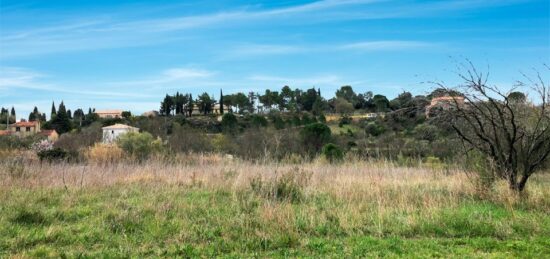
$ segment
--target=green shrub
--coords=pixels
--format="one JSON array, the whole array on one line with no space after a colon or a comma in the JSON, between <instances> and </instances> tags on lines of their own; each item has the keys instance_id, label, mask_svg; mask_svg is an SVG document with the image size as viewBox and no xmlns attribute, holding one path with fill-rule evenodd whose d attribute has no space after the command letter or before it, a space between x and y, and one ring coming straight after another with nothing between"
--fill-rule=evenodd
<instances>
[{"instance_id":1,"label":"green shrub","mask_svg":"<svg viewBox=\"0 0 550 259\"><path fill-rule=\"evenodd\" d=\"M334 144L331 143L324 145L322 151L323 156L331 163L338 162L343 160L344 154L341 148Z\"/></svg>"},{"instance_id":2,"label":"green shrub","mask_svg":"<svg viewBox=\"0 0 550 259\"><path fill-rule=\"evenodd\" d=\"M60 148L55 148L48 150L44 150L37 153L38 156L41 162L45 160L49 162L61 161L66 159L69 155L68 152Z\"/></svg>"},{"instance_id":3,"label":"green shrub","mask_svg":"<svg viewBox=\"0 0 550 259\"><path fill-rule=\"evenodd\" d=\"M341 117L339 121L339 127L343 127L343 125L348 125L352 123L352 118L348 116L345 115Z\"/></svg>"},{"instance_id":4,"label":"green shrub","mask_svg":"<svg viewBox=\"0 0 550 259\"><path fill-rule=\"evenodd\" d=\"M162 148L162 142L158 138L156 141L152 135L146 132L144 133L130 132L120 136L117 141L118 146L134 158L140 161L148 159L150 155L159 152Z\"/></svg>"},{"instance_id":5,"label":"green shrub","mask_svg":"<svg viewBox=\"0 0 550 259\"><path fill-rule=\"evenodd\" d=\"M305 126L300 132L300 136L303 144L310 153L315 152L313 153L318 153L322 146L330 141L331 137L331 132L330 128L326 125L321 123L314 123Z\"/></svg>"},{"instance_id":6,"label":"green shrub","mask_svg":"<svg viewBox=\"0 0 550 259\"><path fill-rule=\"evenodd\" d=\"M256 127L265 127L268 125L268 121L267 120L264 116L256 115L251 115L250 117L251 121L250 119L251 126Z\"/></svg>"},{"instance_id":7,"label":"green shrub","mask_svg":"<svg viewBox=\"0 0 550 259\"><path fill-rule=\"evenodd\" d=\"M235 133L238 128L238 123L237 118L234 114L230 113L225 113L222 117L222 123L221 121L222 129L223 131L231 133Z\"/></svg>"},{"instance_id":8,"label":"green shrub","mask_svg":"<svg viewBox=\"0 0 550 259\"><path fill-rule=\"evenodd\" d=\"M376 122L371 122L367 124L365 128L365 132L369 135L376 137L382 135L386 130L384 126Z\"/></svg>"}]
</instances>

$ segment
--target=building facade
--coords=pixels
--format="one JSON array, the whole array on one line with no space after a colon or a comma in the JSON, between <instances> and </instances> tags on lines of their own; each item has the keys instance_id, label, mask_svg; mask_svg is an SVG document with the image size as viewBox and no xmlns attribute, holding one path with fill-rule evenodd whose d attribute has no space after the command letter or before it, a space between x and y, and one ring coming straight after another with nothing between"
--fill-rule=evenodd
<instances>
[{"instance_id":1,"label":"building facade","mask_svg":"<svg viewBox=\"0 0 550 259\"><path fill-rule=\"evenodd\" d=\"M113 118L122 118L122 110L99 110L94 113L97 114L99 118L108 118L106 119Z\"/></svg>"},{"instance_id":2,"label":"building facade","mask_svg":"<svg viewBox=\"0 0 550 259\"><path fill-rule=\"evenodd\" d=\"M127 125L121 124L115 124L115 125L104 127L102 128L103 134L102 142L106 144L114 143L121 135L131 132L139 132L139 128L133 127Z\"/></svg>"}]
</instances>

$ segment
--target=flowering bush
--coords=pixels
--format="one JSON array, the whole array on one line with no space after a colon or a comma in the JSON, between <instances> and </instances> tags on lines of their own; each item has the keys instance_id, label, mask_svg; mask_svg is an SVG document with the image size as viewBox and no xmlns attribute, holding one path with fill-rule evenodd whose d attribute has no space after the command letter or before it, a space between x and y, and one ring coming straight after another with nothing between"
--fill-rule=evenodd
<instances>
[{"instance_id":1,"label":"flowering bush","mask_svg":"<svg viewBox=\"0 0 550 259\"><path fill-rule=\"evenodd\" d=\"M39 153L45 151L52 150L53 148L53 142L52 142L48 140L41 140L41 141L33 143L31 146L31 149L37 153Z\"/></svg>"}]
</instances>

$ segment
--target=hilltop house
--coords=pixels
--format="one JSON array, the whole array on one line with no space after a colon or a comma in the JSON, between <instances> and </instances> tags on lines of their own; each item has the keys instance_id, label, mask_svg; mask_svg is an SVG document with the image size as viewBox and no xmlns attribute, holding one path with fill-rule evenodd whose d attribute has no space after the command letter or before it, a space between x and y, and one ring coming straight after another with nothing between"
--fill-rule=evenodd
<instances>
[{"instance_id":1,"label":"hilltop house","mask_svg":"<svg viewBox=\"0 0 550 259\"><path fill-rule=\"evenodd\" d=\"M97 114L99 118L122 118L122 110L99 110L94 113Z\"/></svg>"},{"instance_id":2,"label":"hilltop house","mask_svg":"<svg viewBox=\"0 0 550 259\"><path fill-rule=\"evenodd\" d=\"M440 97L436 97L432 99L430 105L426 106L426 112L425 110L426 117L429 117L432 110L432 109L437 108L444 110L448 110L454 107L459 106L463 106L465 102L465 98L462 96L444 96Z\"/></svg>"},{"instance_id":3,"label":"hilltop house","mask_svg":"<svg viewBox=\"0 0 550 259\"><path fill-rule=\"evenodd\" d=\"M133 127L127 125L121 124L115 124L115 125L104 127L102 129L103 133L103 137L102 142L108 144L115 142L121 135L131 132L139 132L139 128Z\"/></svg>"},{"instance_id":4,"label":"hilltop house","mask_svg":"<svg viewBox=\"0 0 550 259\"><path fill-rule=\"evenodd\" d=\"M217 103L213 105L212 108L211 114L218 115L222 114L221 113L220 108L221 106ZM201 113L200 108L199 109L198 105L194 105L192 115L201 115L204 113ZM224 105L224 112L228 112L230 111L230 107L226 105Z\"/></svg>"}]
</instances>

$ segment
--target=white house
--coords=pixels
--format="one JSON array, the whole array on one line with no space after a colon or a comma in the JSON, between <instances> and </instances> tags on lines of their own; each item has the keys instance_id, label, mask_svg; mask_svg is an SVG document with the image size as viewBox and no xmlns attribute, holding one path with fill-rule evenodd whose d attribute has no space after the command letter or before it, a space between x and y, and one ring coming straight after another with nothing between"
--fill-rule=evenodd
<instances>
[{"instance_id":1,"label":"white house","mask_svg":"<svg viewBox=\"0 0 550 259\"><path fill-rule=\"evenodd\" d=\"M129 132L139 132L139 128L133 127L127 125L121 124L115 124L115 125L104 127L102 128L103 132L103 143L111 143L115 142L118 138L120 136Z\"/></svg>"}]
</instances>

